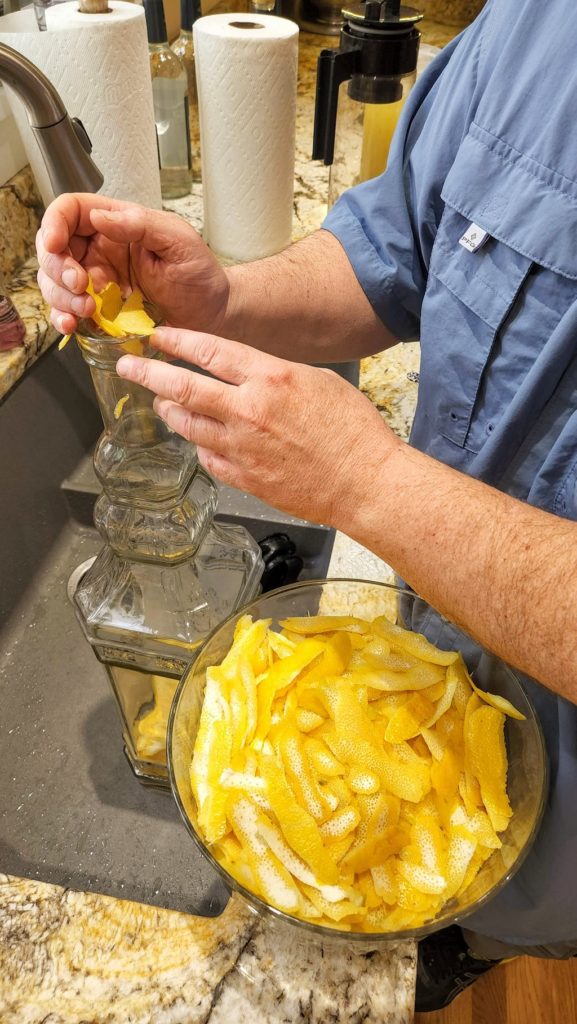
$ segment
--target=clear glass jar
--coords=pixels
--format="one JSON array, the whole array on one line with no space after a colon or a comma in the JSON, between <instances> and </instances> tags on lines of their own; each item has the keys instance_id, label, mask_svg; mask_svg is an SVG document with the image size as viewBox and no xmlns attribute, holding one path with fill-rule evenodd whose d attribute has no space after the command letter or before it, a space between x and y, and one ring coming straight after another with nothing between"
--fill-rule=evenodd
<instances>
[{"instance_id":1,"label":"clear glass jar","mask_svg":"<svg viewBox=\"0 0 577 1024\"><path fill-rule=\"evenodd\" d=\"M152 409L153 394L141 386L121 379L116 372L116 360L127 351L153 358L161 358L144 337L111 338L89 322L80 323L76 336L85 359L89 365L105 428L95 450L94 464L103 492L96 503L94 520L106 544L95 559L75 570L68 589L85 635L106 667L121 714L126 752L134 771L142 780L167 783L165 744L167 718L176 682L208 634L223 620L258 592L262 570L260 548L243 527L215 524L213 520L217 502L217 486L198 463L195 447L168 428Z\"/></svg>"}]
</instances>

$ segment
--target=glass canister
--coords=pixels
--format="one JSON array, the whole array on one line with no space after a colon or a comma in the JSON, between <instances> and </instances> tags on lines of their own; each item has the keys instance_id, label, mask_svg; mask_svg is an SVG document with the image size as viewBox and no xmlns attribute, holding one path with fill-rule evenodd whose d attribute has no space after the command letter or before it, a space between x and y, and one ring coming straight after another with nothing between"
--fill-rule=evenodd
<instances>
[{"instance_id":1,"label":"glass canister","mask_svg":"<svg viewBox=\"0 0 577 1024\"><path fill-rule=\"evenodd\" d=\"M233 611L258 593L263 568L259 546L243 527L213 522L218 498L215 483L198 463L195 447L170 429L153 411L153 394L139 385L121 379L116 372L116 361L127 351L152 358L161 357L144 337L111 338L86 320L79 325L76 336L84 358L89 365L105 428L95 450L94 467L103 490L95 505L94 522L106 543L94 560L77 568L68 586L84 634L99 660L105 665L120 712L126 753L135 774L143 781L167 786L166 731L169 710L178 680L208 634Z\"/></svg>"}]
</instances>

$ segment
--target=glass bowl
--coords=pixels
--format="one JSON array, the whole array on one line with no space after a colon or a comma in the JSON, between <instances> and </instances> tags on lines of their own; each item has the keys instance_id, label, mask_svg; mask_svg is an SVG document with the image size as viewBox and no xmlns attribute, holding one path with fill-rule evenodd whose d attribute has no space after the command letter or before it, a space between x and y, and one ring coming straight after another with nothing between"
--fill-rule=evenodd
<instances>
[{"instance_id":1,"label":"glass bowl","mask_svg":"<svg viewBox=\"0 0 577 1024\"><path fill-rule=\"evenodd\" d=\"M381 943L419 937L461 920L476 910L500 890L518 869L529 850L540 823L545 801L548 776L544 742L536 714L518 678L504 662L485 651L413 593L393 585L348 579L328 579L294 584L263 595L225 621L208 637L195 660L181 680L172 705L168 733L168 760L171 785L176 802L191 837L229 889L241 895L255 911L292 924L319 938L373 946ZM434 919L421 926L393 932L340 931L292 916L273 907L238 882L216 860L197 829L197 812L190 781L190 765L202 707L207 667L218 665L231 647L236 622L246 612L255 619L271 617L273 627L284 617L320 614L353 615L369 619L384 614L405 627L424 633L428 639L443 649L459 649L477 686L509 699L527 718L523 722L507 716L505 730L508 758L508 794L513 814L507 829L501 833L502 847L494 851L464 894L448 902Z\"/></svg>"}]
</instances>

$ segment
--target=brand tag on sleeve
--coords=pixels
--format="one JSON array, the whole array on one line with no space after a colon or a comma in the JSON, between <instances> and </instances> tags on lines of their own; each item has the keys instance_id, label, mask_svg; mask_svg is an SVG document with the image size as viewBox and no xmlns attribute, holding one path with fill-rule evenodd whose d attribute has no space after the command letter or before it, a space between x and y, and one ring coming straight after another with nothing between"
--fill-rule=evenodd
<instances>
[{"instance_id":1,"label":"brand tag on sleeve","mask_svg":"<svg viewBox=\"0 0 577 1024\"><path fill-rule=\"evenodd\" d=\"M489 233L474 223L471 223L465 232L459 240L459 244L469 251L473 253L480 249L489 237Z\"/></svg>"}]
</instances>

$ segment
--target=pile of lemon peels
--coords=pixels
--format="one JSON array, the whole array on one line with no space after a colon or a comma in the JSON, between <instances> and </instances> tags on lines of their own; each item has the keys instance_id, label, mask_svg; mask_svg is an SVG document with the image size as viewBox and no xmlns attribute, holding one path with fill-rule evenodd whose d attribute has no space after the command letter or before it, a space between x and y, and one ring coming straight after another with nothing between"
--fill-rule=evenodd
<instances>
[{"instance_id":1,"label":"pile of lemon peels","mask_svg":"<svg viewBox=\"0 0 577 1024\"><path fill-rule=\"evenodd\" d=\"M505 715L524 718L506 699L478 690L471 679L459 653L438 650L423 636L401 628L383 616L371 621L339 615L284 619L276 632L269 621L243 616L237 623L232 647L220 665L207 670L204 700L189 773L198 812L198 830L217 860L239 883L278 909L313 923L347 931L376 932L417 927L435 918L447 902L465 892L486 860L502 845L499 834L506 829L512 814L506 788L508 764L504 736Z\"/></svg>"}]
</instances>

